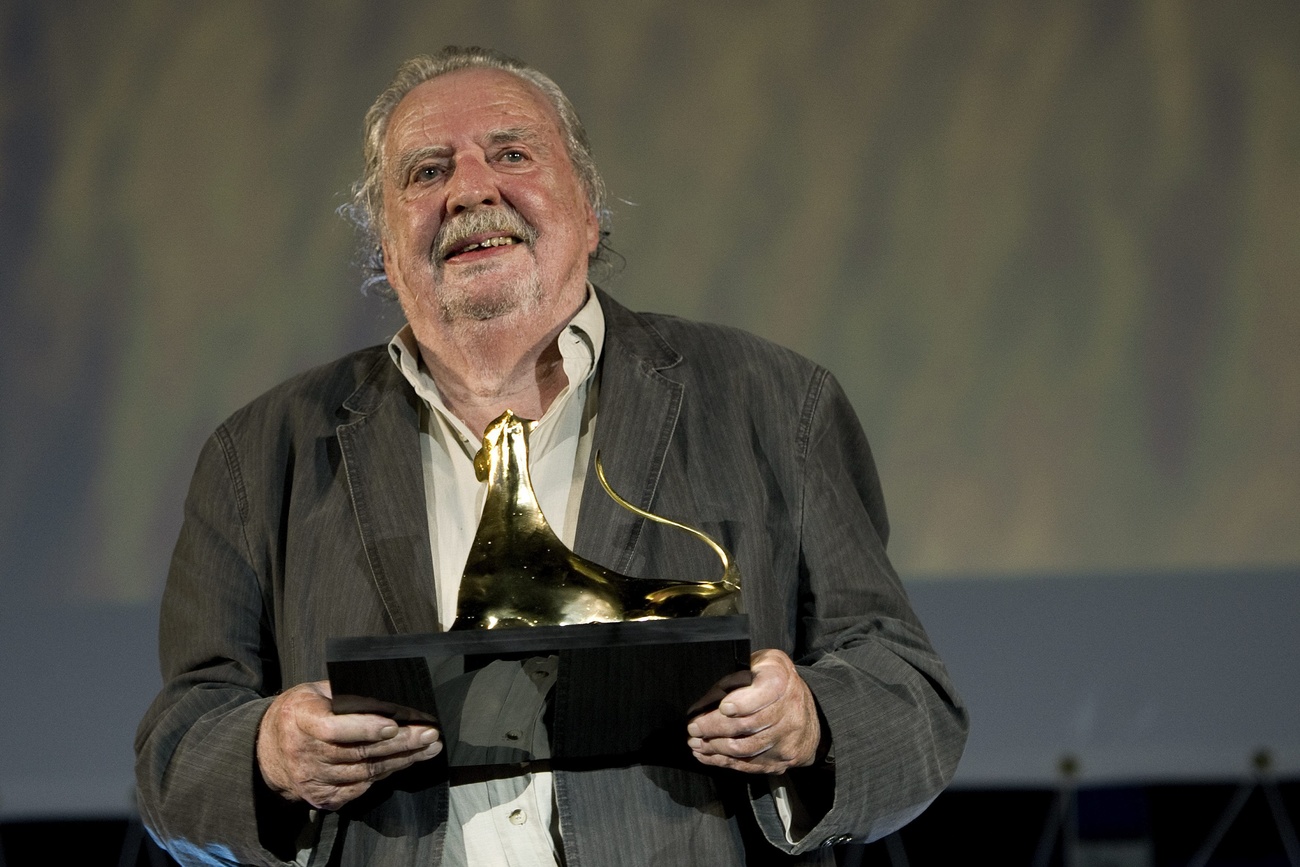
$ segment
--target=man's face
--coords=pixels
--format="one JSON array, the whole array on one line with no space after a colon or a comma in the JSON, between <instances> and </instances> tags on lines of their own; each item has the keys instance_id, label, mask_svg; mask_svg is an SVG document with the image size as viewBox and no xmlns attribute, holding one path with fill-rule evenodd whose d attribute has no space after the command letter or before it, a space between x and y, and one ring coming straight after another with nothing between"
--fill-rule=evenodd
<instances>
[{"instance_id":1,"label":"man's face","mask_svg":"<svg viewBox=\"0 0 1300 867\"><path fill-rule=\"evenodd\" d=\"M382 242L386 272L411 322L433 315L445 322L489 319L514 312L533 313L558 305L571 315L585 296L587 258L600 240L597 219L567 155L557 116L544 96L524 80L499 70L473 69L449 73L418 85L403 98L391 117L383 145L384 181Z\"/></svg>"}]
</instances>

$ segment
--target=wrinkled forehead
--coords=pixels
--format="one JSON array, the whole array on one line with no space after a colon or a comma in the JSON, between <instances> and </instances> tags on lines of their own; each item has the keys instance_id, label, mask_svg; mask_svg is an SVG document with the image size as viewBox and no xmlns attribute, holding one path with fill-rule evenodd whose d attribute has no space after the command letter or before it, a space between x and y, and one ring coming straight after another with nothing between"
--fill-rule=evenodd
<instances>
[{"instance_id":1,"label":"wrinkled forehead","mask_svg":"<svg viewBox=\"0 0 1300 867\"><path fill-rule=\"evenodd\" d=\"M406 94L393 111L384 138L385 162L414 146L433 146L453 148L466 141L485 142L504 130L525 130L536 136L563 143L559 118L546 95L533 84L507 71L475 68L449 72L419 84Z\"/></svg>"}]
</instances>

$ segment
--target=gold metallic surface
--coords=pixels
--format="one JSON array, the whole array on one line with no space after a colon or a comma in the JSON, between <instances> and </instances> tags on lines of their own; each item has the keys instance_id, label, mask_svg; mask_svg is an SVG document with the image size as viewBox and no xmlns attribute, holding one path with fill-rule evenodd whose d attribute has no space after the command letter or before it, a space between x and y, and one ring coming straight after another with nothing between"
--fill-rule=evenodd
<instances>
[{"instance_id":1,"label":"gold metallic surface","mask_svg":"<svg viewBox=\"0 0 1300 867\"><path fill-rule=\"evenodd\" d=\"M719 556L725 572L719 581L687 581L623 576L577 555L565 546L546 522L529 477L527 438L535 423L506 412L489 426L474 464L479 478L488 482L488 491L480 523L468 557L459 592L455 630L629 621L732 614L740 609L740 575L731 557L720 545L700 531L641 510L612 492L596 455L597 477L608 494L621 506L644 518L682 529L710 545Z\"/></svg>"}]
</instances>

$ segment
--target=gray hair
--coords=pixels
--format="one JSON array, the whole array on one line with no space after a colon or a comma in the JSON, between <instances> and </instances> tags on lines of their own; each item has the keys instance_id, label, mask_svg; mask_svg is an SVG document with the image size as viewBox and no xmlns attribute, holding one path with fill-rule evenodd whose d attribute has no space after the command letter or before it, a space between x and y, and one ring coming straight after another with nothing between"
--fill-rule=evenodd
<instances>
[{"instance_id":1,"label":"gray hair","mask_svg":"<svg viewBox=\"0 0 1300 867\"><path fill-rule=\"evenodd\" d=\"M380 244L383 231L383 145L391 115L403 98L418 85L445 74L464 69L494 69L510 73L536 87L545 95L558 117L568 157L601 226L601 241L589 258L589 267L606 261L609 214L605 206L606 192L604 183L595 164L585 129L573 105L554 81L535 68L496 50L473 46L467 47L447 46L434 55L419 55L404 62L367 112L364 121L364 168L362 176L352 187L351 201L339 210L355 224L361 237L361 266L367 273L364 290L388 296L393 294L384 274Z\"/></svg>"}]
</instances>

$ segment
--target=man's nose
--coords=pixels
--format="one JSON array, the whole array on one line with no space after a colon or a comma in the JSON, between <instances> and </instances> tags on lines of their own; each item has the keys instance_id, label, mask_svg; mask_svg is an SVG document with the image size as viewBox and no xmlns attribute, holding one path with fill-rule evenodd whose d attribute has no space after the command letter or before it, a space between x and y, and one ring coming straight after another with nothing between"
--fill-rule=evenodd
<instances>
[{"instance_id":1,"label":"man's nose","mask_svg":"<svg viewBox=\"0 0 1300 867\"><path fill-rule=\"evenodd\" d=\"M449 216L480 206L499 204L500 198L494 173L480 157L463 156L456 160L447 189L446 209Z\"/></svg>"}]
</instances>

